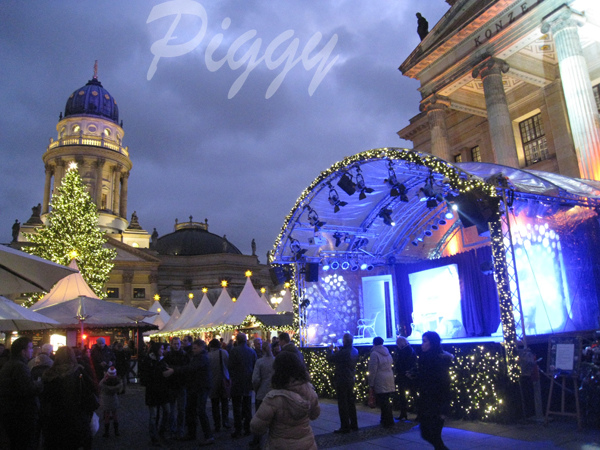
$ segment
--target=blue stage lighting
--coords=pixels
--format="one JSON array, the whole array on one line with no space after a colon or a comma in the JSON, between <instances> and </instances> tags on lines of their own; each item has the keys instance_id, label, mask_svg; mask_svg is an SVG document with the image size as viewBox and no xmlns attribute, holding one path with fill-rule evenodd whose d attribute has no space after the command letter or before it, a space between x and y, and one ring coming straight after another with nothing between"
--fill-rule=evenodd
<instances>
[{"instance_id":1,"label":"blue stage lighting","mask_svg":"<svg viewBox=\"0 0 600 450\"><path fill-rule=\"evenodd\" d=\"M333 261L331 264L331 268L332 270L336 270L339 269L340 265L338 261Z\"/></svg>"},{"instance_id":2,"label":"blue stage lighting","mask_svg":"<svg viewBox=\"0 0 600 450\"><path fill-rule=\"evenodd\" d=\"M368 266L366 263L362 263L360 266L361 271L362 270L366 270Z\"/></svg>"},{"instance_id":3,"label":"blue stage lighting","mask_svg":"<svg viewBox=\"0 0 600 450\"><path fill-rule=\"evenodd\" d=\"M344 270L348 270L350 267L350 263L348 261L344 261L341 265L341 268Z\"/></svg>"},{"instance_id":4,"label":"blue stage lighting","mask_svg":"<svg viewBox=\"0 0 600 450\"><path fill-rule=\"evenodd\" d=\"M329 263L324 263L322 267L323 272L324 271L328 271L330 268L330 267Z\"/></svg>"}]
</instances>

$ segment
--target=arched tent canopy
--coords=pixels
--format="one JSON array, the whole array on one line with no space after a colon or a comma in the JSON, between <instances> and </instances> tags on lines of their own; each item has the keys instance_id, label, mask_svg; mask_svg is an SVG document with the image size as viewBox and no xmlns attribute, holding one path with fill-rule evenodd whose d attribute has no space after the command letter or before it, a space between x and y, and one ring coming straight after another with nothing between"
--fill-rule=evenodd
<instances>
[{"instance_id":1,"label":"arched tent canopy","mask_svg":"<svg viewBox=\"0 0 600 450\"><path fill-rule=\"evenodd\" d=\"M293 264L299 261L318 263L330 258L350 264L355 269L363 263L380 265L395 262L424 259L457 219L445 219L447 197L469 191L483 198L495 197L496 193L493 186L455 166L431 155L397 148L382 148L368 151L346 158L325 171L304 191L289 215L276 242L271 262L282 264ZM424 232L432 233L432 238L423 240ZM440 220L446 224L440 227Z\"/></svg>"},{"instance_id":2,"label":"arched tent canopy","mask_svg":"<svg viewBox=\"0 0 600 450\"><path fill-rule=\"evenodd\" d=\"M452 219L446 217L450 204L460 205L462 198L467 197L473 202L495 197L505 178L516 198L524 199L547 200L559 205L577 204L594 207L600 206L600 182L576 179L552 173L519 169L488 163L449 163L431 155L398 148L382 148L368 151L346 158L320 174L302 194L286 219L275 245L271 261L276 264L323 263L334 260L339 264L347 262L354 271L362 264L383 265L392 262L407 262L437 257L458 226L468 226L476 224L484 231L487 225L480 220L491 218L494 212L494 202L482 205L485 213L474 218L468 214L464 215L453 213Z\"/></svg>"}]
</instances>

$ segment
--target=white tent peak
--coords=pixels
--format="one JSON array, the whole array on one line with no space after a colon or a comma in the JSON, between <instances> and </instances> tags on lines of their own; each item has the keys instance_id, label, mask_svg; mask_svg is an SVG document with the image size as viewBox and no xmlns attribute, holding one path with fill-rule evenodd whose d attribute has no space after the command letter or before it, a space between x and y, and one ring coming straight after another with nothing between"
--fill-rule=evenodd
<instances>
[{"instance_id":1,"label":"white tent peak","mask_svg":"<svg viewBox=\"0 0 600 450\"><path fill-rule=\"evenodd\" d=\"M81 296L98 299L99 298L93 291L85 281L80 273L75 258L70 262L69 267L78 271L62 279L41 299L31 307L34 311L63 302L68 301Z\"/></svg>"},{"instance_id":2,"label":"white tent peak","mask_svg":"<svg viewBox=\"0 0 600 450\"><path fill-rule=\"evenodd\" d=\"M221 323L227 325L240 325L249 314L259 314L263 315L276 313L259 295L252 283L250 277L247 277L245 285L237 300L231 309L228 315L221 320Z\"/></svg>"}]
</instances>

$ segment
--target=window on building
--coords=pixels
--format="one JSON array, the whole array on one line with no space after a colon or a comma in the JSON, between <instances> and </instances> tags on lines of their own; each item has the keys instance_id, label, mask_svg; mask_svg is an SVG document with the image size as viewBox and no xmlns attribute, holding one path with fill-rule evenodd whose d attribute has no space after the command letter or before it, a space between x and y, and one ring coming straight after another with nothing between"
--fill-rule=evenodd
<instances>
[{"instance_id":1,"label":"window on building","mask_svg":"<svg viewBox=\"0 0 600 450\"><path fill-rule=\"evenodd\" d=\"M103 193L101 199L101 208L99 209L106 210L107 208L107 194Z\"/></svg>"},{"instance_id":2,"label":"window on building","mask_svg":"<svg viewBox=\"0 0 600 450\"><path fill-rule=\"evenodd\" d=\"M107 290L107 298L119 298L119 288L114 288L108 287Z\"/></svg>"},{"instance_id":3,"label":"window on building","mask_svg":"<svg viewBox=\"0 0 600 450\"><path fill-rule=\"evenodd\" d=\"M597 84L599 85L593 86L593 91L596 104L597 107L600 114L600 84Z\"/></svg>"},{"instance_id":4,"label":"window on building","mask_svg":"<svg viewBox=\"0 0 600 450\"><path fill-rule=\"evenodd\" d=\"M540 113L519 123L519 126L524 153L526 166L531 165L543 160L548 159L548 151L546 139Z\"/></svg>"},{"instance_id":5,"label":"window on building","mask_svg":"<svg viewBox=\"0 0 600 450\"><path fill-rule=\"evenodd\" d=\"M461 161L462 163L462 156L461 154L458 154L454 155L454 162L460 163Z\"/></svg>"},{"instance_id":6,"label":"window on building","mask_svg":"<svg viewBox=\"0 0 600 450\"><path fill-rule=\"evenodd\" d=\"M474 162L480 162L482 161L481 156L480 147L478 146L474 146L476 147L471 148L471 160Z\"/></svg>"},{"instance_id":7,"label":"window on building","mask_svg":"<svg viewBox=\"0 0 600 450\"><path fill-rule=\"evenodd\" d=\"M145 292L145 288L134 288L133 291L133 298L138 299L142 299L146 298Z\"/></svg>"}]
</instances>

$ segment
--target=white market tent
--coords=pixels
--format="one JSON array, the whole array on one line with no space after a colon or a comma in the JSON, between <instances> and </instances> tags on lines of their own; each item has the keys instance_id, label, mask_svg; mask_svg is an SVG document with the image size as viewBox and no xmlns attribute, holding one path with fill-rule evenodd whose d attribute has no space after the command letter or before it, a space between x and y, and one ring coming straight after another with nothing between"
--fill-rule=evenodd
<instances>
[{"instance_id":1,"label":"white market tent","mask_svg":"<svg viewBox=\"0 0 600 450\"><path fill-rule=\"evenodd\" d=\"M183 325L193 316L196 310L195 306L191 297L186 304L179 317L176 321L172 322L171 321L160 331L166 332L170 332L177 331L183 329Z\"/></svg>"},{"instance_id":2,"label":"white market tent","mask_svg":"<svg viewBox=\"0 0 600 450\"><path fill-rule=\"evenodd\" d=\"M170 316L165 310L162 306L159 301L155 301L149 309L150 312L156 312L157 314L156 316L144 319L144 322L150 323L158 326L159 330L163 329L166 324L169 320Z\"/></svg>"},{"instance_id":3,"label":"white market tent","mask_svg":"<svg viewBox=\"0 0 600 450\"><path fill-rule=\"evenodd\" d=\"M252 284L250 277L247 277L245 285L236 302L235 302L228 315L221 320L222 325L240 325L248 315L261 314L259 315L277 314L259 295Z\"/></svg>"},{"instance_id":4,"label":"white market tent","mask_svg":"<svg viewBox=\"0 0 600 450\"><path fill-rule=\"evenodd\" d=\"M200 302L193 315L182 325L181 329L184 330L197 328L203 318L207 316L211 311L212 311L213 307L205 292Z\"/></svg>"},{"instance_id":5,"label":"white market tent","mask_svg":"<svg viewBox=\"0 0 600 450\"><path fill-rule=\"evenodd\" d=\"M225 287L223 287L221 293L218 298L212 310L199 324L199 328L207 328L213 326L217 326L222 325L222 319L228 316L234 304Z\"/></svg>"},{"instance_id":6,"label":"white market tent","mask_svg":"<svg viewBox=\"0 0 600 450\"><path fill-rule=\"evenodd\" d=\"M282 300L276 309L277 313L292 312L293 312L293 307L291 294L289 288L286 288L282 298Z\"/></svg>"},{"instance_id":7,"label":"white market tent","mask_svg":"<svg viewBox=\"0 0 600 450\"><path fill-rule=\"evenodd\" d=\"M98 299L99 298L92 290L85 281L79 271L76 261L73 259L69 265L69 267L78 271L67 276L61 280L41 299L30 308L35 311L40 309L70 300L82 296Z\"/></svg>"},{"instance_id":8,"label":"white market tent","mask_svg":"<svg viewBox=\"0 0 600 450\"><path fill-rule=\"evenodd\" d=\"M169 320L162 329L168 329L168 327L172 326L172 324L176 323L181 316L181 314L177 306L176 306L174 311L172 313Z\"/></svg>"}]
</instances>

